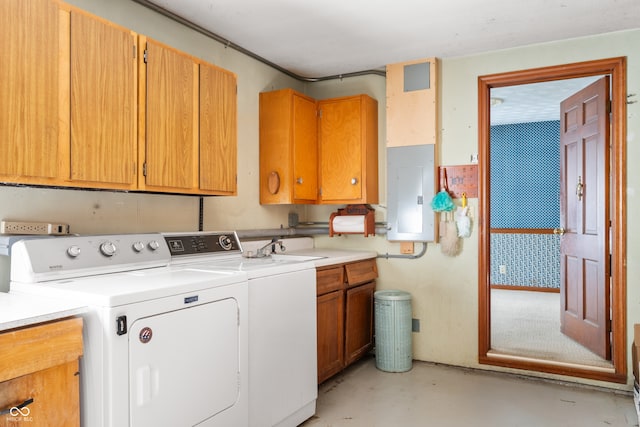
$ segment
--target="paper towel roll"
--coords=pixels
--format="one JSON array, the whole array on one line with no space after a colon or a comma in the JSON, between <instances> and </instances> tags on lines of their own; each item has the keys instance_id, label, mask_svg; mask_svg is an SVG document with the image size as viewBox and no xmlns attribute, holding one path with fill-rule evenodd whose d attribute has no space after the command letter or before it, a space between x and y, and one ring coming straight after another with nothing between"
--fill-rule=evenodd
<instances>
[{"instance_id":1,"label":"paper towel roll","mask_svg":"<svg viewBox=\"0 0 640 427\"><path fill-rule=\"evenodd\" d=\"M365 215L342 215L340 216L335 216L332 221L333 233L364 233L365 225Z\"/></svg>"}]
</instances>

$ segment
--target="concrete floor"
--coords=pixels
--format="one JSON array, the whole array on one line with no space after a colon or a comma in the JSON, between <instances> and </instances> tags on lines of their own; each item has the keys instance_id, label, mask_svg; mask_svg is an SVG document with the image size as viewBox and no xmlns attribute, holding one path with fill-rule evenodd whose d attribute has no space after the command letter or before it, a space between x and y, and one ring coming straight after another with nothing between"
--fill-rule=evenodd
<instances>
[{"instance_id":1,"label":"concrete floor","mask_svg":"<svg viewBox=\"0 0 640 427\"><path fill-rule=\"evenodd\" d=\"M423 426L446 427L450 426L495 427L545 427L638 426L638 417L634 409L633 396L629 393L610 391L502 374L415 362L411 371L404 373L388 373L376 369L374 357L368 357L319 386L316 416L304 422L303 427L388 427Z\"/></svg>"}]
</instances>

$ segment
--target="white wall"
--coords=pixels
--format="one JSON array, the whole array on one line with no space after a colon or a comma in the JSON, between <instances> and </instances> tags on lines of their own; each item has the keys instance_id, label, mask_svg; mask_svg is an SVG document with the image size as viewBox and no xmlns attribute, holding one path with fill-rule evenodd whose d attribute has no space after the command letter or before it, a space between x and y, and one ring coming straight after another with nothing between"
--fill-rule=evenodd
<instances>
[{"instance_id":1,"label":"white wall","mask_svg":"<svg viewBox=\"0 0 640 427\"><path fill-rule=\"evenodd\" d=\"M230 70L238 74L238 197L205 199L205 230L270 228L287 227L289 212L298 212L301 220L326 221L336 206L260 206L259 201L258 176L258 95L260 91L292 87L319 99L365 92L379 101L379 127L380 205L376 206L376 220L386 220L385 113L385 81L377 75L308 84L299 82L128 0L71 0L70 3ZM407 290L413 297L413 317L421 320L421 332L414 335L414 355L416 359L477 368L503 370L477 364L478 299L477 290L478 247L475 229L472 236L464 241L464 250L460 256L452 258L442 255L437 245L429 244L425 256L417 260L379 259L379 288ZM477 152L477 79L480 75L617 56L628 56L628 93L640 94L640 29L594 37L563 41L458 58L443 59L441 63L440 164L468 164L469 155ZM197 230L198 197L88 191L0 187L0 218L68 222L75 233L133 232L165 230ZM636 136L640 131L639 107L637 103L628 105L628 187L627 216L634 219L640 212L640 203L634 193L640 182L640 173L632 162L640 157ZM639 272L640 234L635 221L628 221L628 326L640 321L640 290L636 284ZM345 236L332 238L316 237L316 246L375 250L381 254L399 254L399 244L387 242L384 236L369 237ZM473 214L477 215L477 199L470 200ZM633 327L628 327L628 342L630 347ZM601 384L614 388L627 386Z\"/></svg>"}]
</instances>

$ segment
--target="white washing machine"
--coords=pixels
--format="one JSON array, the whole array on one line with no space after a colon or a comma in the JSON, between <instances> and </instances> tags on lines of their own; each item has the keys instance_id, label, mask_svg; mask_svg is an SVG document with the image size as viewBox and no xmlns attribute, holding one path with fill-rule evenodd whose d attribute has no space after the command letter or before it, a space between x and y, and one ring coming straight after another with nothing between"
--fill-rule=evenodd
<instances>
[{"instance_id":1,"label":"white washing machine","mask_svg":"<svg viewBox=\"0 0 640 427\"><path fill-rule=\"evenodd\" d=\"M169 265L170 253L161 234L88 236L22 241L13 245L10 292L73 299L87 305L89 310L84 317L84 355L81 361L81 425L89 427L228 426L244 426L248 424L248 290L247 273L239 271L216 272Z\"/></svg>"},{"instance_id":2,"label":"white washing machine","mask_svg":"<svg viewBox=\"0 0 640 427\"><path fill-rule=\"evenodd\" d=\"M277 257L243 258L241 244L235 232L201 232L197 233L166 233L165 238L172 255L172 265L219 272L244 272L248 275L249 293L249 427L267 427L271 426L292 427L297 426L315 414L317 394L316 287L316 273L312 258Z\"/></svg>"}]
</instances>

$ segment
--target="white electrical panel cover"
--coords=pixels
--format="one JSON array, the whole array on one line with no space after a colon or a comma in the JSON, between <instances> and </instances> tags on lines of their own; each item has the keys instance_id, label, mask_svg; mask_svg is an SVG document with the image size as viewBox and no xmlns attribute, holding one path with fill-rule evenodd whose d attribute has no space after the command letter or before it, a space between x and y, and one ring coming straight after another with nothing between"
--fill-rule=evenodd
<instances>
[{"instance_id":1,"label":"white electrical panel cover","mask_svg":"<svg viewBox=\"0 0 640 427\"><path fill-rule=\"evenodd\" d=\"M389 229L387 233L387 239L391 241L417 241L426 242L435 240L434 232L435 215L431 207L431 201L435 194L436 188L434 183L435 175L434 144L419 145L395 147L387 147L387 192L388 210L387 221Z\"/></svg>"}]
</instances>

